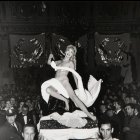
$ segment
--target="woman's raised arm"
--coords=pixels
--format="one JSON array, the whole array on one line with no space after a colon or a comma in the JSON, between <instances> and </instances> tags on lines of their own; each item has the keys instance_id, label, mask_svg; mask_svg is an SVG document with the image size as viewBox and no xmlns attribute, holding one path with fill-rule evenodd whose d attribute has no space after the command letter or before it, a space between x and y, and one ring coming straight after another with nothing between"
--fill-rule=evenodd
<instances>
[{"instance_id":1,"label":"woman's raised arm","mask_svg":"<svg viewBox=\"0 0 140 140\"><path fill-rule=\"evenodd\" d=\"M49 66L51 63L52 59L54 59L54 55L51 53L50 53L47 63Z\"/></svg>"}]
</instances>

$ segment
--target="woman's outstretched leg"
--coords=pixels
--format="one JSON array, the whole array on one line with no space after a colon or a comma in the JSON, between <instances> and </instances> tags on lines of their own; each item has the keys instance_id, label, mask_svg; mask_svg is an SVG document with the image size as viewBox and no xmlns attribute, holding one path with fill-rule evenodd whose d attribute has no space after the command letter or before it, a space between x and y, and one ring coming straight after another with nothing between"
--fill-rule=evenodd
<instances>
[{"instance_id":1,"label":"woman's outstretched leg","mask_svg":"<svg viewBox=\"0 0 140 140\"><path fill-rule=\"evenodd\" d=\"M60 100L65 102L65 110L67 110L68 112L69 108L69 103L68 99L63 96L59 93L58 93L57 89L56 91L53 87L48 87L46 90L47 94L49 94L55 98L59 99Z\"/></svg>"},{"instance_id":2,"label":"woman's outstretched leg","mask_svg":"<svg viewBox=\"0 0 140 140\"><path fill-rule=\"evenodd\" d=\"M70 84L68 83L64 85L66 86L65 87L68 92L69 95L72 100L84 113L90 118L95 121L96 119L96 117L91 114L87 109L85 105L83 103L75 94Z\"/></svg>"}]
</instances>

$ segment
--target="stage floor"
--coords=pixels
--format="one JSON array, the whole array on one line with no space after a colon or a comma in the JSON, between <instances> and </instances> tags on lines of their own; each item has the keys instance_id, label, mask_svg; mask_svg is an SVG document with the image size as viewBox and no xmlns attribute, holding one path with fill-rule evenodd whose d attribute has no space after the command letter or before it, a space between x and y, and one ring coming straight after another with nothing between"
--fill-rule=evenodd
<instances>
[{"instance_id":1,"label":"stage floor","mask_svg":"<svg viewBox=\"0 0 140 140\"><path fill-rule=\"evenodd\" d=\"M94 139L98 138L98 133L99 131L97 126L97 122L95 122L90 119L86 118L87 119L87 123L84 127L80 128L72 128L62 125L55 120L52 120L51 115L47 115L49 116L45 116L41 118L39 123L38 126L39 131L39 135L44 137L44 140L65 140L74 139L72 140L79 139L90 139L90 138Z\"/></svg>"}]
</instances>

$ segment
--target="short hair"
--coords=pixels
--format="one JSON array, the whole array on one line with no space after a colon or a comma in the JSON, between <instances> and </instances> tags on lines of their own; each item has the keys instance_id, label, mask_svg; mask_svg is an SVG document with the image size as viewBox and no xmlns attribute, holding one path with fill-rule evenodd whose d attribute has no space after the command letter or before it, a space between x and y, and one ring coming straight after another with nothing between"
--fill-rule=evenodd
<instances>
[{"instance_id":1,"label":"short hair","mask_svg":"<svg viewBox=\"0 0 140 140\"><path fill-rule=\"evenodd\" d=\"M101 119L98 124L98 127L101 128L101 125L104 124L110 124L111 128L113 128L113 126L110 120L108 119L110 118L106 118L106 117L102 119Z\"/></svg>"},{"instance_id":2,"label":"short hair","mask_svg":"<svg viewBox=\"0 0 140 140\"><path fill-rule=\"evenodd\" d=\"M24 108L28 108L29 110L29 106L25 104L21 107Z\"/></svg>"},{"instance_id":3,"label":"short hair","mask_svg":"<svg viewBox=\"0 0 140 140\"><path fill-rule=\"evenodd\" d=\"M36 132L36 128L35 125L31 124L25 124L23 128L23 133L24 131L27 127L29 127L33 128L34 132Z\"/></svg>"},{"instance_id":4,"label":"short hair","mask_svg":"<svg viewBox=\"0 0 140 140\"><path fill-rule=\"evenodd\" d=\"M117 104L121 106L122 109L124 107L124 103L123 100L119 99L117 100L113 101L119 103Z\"/></svg>"},{"instance_id":5,"label":"short hair","mask_svg":"<svg viewBox=\"0 0 140 140\"><path fill-rule=\"evenodd\" d=\"M130 98L134 98L134 101L135 99L137 104L138 100L136 96L135 95L131 95Z\"/></svg>"},{"instance_id":6,"label":"short hair","mask_svg":"<svg viewBox=\"0 0 140 140\"><path fill-rule=\"evenodd\" d=\"M135 104L135 110L136 108L139 114L140 112L140 105L139 104Z\"/></svg>"},{"instance_id":7,"label":"short hair","mask_svg":"<svg viewBox=\"0 0 140 140\"><path fill-rule=\"evenodd\" d=\"M125 107L129 106L133 109L135 109L135 105L133 103L129 103L125 105Z\"/></svg>"}]
</instances>

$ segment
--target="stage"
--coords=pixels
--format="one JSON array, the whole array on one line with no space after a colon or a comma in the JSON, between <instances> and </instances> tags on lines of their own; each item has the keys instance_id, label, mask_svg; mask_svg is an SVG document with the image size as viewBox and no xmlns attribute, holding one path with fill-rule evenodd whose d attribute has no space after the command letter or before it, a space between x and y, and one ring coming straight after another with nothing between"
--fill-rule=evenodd
<instances>
[{"instance_id":1,"label":"stage","mask_svg":"<svg viewBox=\"0 0 140 140\"><path fill-rule=\"evenodd\" d=\"M61 140L78 139L92 139L90 138L94 139L98 138L98 133L99 131L97 126L97 122L93 122L91 119L86 118L87 122L87 123L84 127L80 128L71 128L63 125L59 123L55 120L52 119L51 114L50 115L42 117L40 120L40 122L38 124L39 135L43 137L44 139L45 140Z\"/></svg>"}]
</instances>

